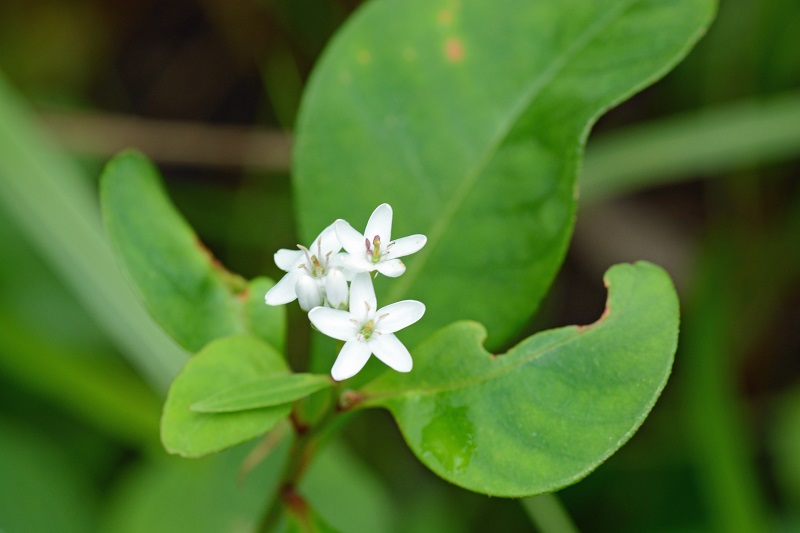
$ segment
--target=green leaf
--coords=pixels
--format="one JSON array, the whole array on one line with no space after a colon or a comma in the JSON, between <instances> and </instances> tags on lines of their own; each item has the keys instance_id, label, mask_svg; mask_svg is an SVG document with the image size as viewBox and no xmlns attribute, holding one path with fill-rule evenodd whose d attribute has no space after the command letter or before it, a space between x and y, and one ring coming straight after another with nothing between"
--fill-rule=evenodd
<instances>
[{"instance_id":1,"label":"green leaf","mask_svg":"<svg viewBox=\"0 0 800 533\"><path fill-rule=\"evenodd\" d=\"M286 314L286 309L282 306L271 306L265 304L265 294L276 283L268 278L260 277L252 280L249 285L245 305L245 325L247 330L262 339L281 352L285 352Z\"/></svg>"},{"instance_id":2,"label":"green leaf","mask_svg":"<svg viewBox=\"0 0 800 533\"><path fill-rule=\"evenodd\" d=\"M198 457L235 445L267 432L290 413L290 405L283 405L233 413L200 413L190 410L190 406L213 395L219 391L265 378L288 374L288 369L281 355L268 345L253 337L241 335L223 338L212 342L188 362L170 388L164 408L161 427L162 441L167 451L188 457Z\"/></svg>"},{"instance_id":3,"label":"green leaf","mask_svg":"<svg viewBox=\"0 0 800 533\"><path fill-rule=\"evenodd\" d=\"M364 388L365 406L385 406L394 415L405 438L416 456L436 473L451 482L474 491L501 496L525 496L551 492L581 479L618 449L641 425L663 388L670 372L678 334L678 301L668 275L656 265L643 262L613 266L606 274L606 283L610 290L606 311L598 322L590 326L573 326L547 331L530 337L504 355L492 356L480 346L486 332L479 324L462 322L446 327L413 351L415 366L410 374L389 373Z\"/></svg>"},{"instance_id":4,"label":"green leaf","mask_svg":"<svg viewBox=\"0 0 800 533\"><path fill-rule=\"evenodd\" d=\"M242 411L285 404L293 402L332 385L331 379L324 375L299 373L286 375L270 376L232 386L190 406L191 411L207 413Z\"/></svg>"},{"instance_id":5,"label":"green leaf","mask_svg":"<svg viewBox=\"0 0 800 533\"><path fill-rule=\"evenodd\" d=\"M367 3L334 39L314 72L302 104L294 155L296 188L302 237L306 242L336 218L345 218L360 230L377 204L387 201L396 209L393 235L427 234L428 245L408 260L408 271L390 285L386 303L409 297L423 300L429 309L425 318L407 332L406 336L416 340L457 319L474 319L488 326L490 347L507 342L531 317L562 262L573 226L576 176L589 126L606 110L667 73L687 52L713 18L714 0L563 0L517 1L387 0Z\"/></svg>"},{"instance_id":6,"label":"green leaf","mask_svg":"<svg viewBox=\"0 0 800 533\"><path fill-rule=\"evenodd\" d=\"M250 288L243 279L225 270L202 244L195 233L174 207L167 196L156 168L141 154L129 151L121 154L109 162L102 176L101 197L106 226L112 242L128 273L139 289L151 314L177 342L194 353L214 339L246 331L248 322L261 337L281 347L284 324L283 309L255 309L257 301L264 308L263 297L271 282L264 279L256 280Z\"/></svg>"}]
</instances>

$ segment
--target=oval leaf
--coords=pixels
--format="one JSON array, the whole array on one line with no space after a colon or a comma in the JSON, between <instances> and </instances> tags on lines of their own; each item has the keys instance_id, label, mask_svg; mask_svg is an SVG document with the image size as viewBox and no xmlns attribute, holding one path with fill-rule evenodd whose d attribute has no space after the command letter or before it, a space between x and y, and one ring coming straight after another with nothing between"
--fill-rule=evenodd
<instances>
[{"instance_id":1,"label":"oval leaf","mask_svg":"<svg viewBox=\"0 0 800 533\"><path fill-rule=\"evenodd\" d=\"M459 322L438 332L414 351L415 368L410 374L388 373L365 388L365 406L384 406L394 415L410 447L421 461L444 479L474 491L501 496L528 496L556 490L583 478L625 443L642 423L667 381L676 347L678 328L678 301L668 275L657 266L644 262L614 266L605 274L610 293L606 311L599 322L587 327L573 326L547 331L530 337L502 356L492 356L481 347L485 332L477 323Z\"/></svg>"},{"instance_id":2,"label":"oval leaf","mask_svg":"<svg viewBox=\"0 0 800 533\"><path fill-rule=\"evenodd\" d=\"M297 374L272 376L233 386L196 403L189 408L196 412L212 413L241 411L274 406L290 403L323 389L332 386L332 380L328 376L315 374Z\"/></svg>"},{"instance_id":3,"label":"oval leaf","mask_svg":"<svg viewBox=\"0 0 800 533\"><path fill-rule=\"evenodd\" d=\"M416 340L457 319L474 319L488 326L490 347L505 343L529 320L561 264L573 226L576 177L588 128L602 112L658 79L683 57L709 24L716 4L713 0L536 0L469 0L386 0L367 3L335 38L315 70L302 103L294 154L294 179L302 233L306 241L340 216L361 230L374 206L387 201L396 209L393 235L427 234L427 245L408 260L408 271L392 283L387 303L409 297L424 301L429 309L425 318L406 335Z\"/></svg>"},{"instance_id":4,"label":"oval leaf","mask_svg":"<svg viewBox=\"0 0 800 533\"><path fill-rule=\"evenodd\" d=\"M203 245L194 232L169 200L157 170L143 155L128 150L108 162L101 179L101 199L106 227L111 241L127 272L139 290L151 314L178 343L192 352L196 352L212 340L251 329L269 342L281 348L284 326L283 309L266 307L262 297L272 282L263 278L255 281L250 288L242 278L225 270Z\"/></svg>"},{"instance_id":5,"label":"oval leaf","mask_svg":"<svg viewBox=\"0 0 800 533\"><path fill-rule=\"evenodd\" d=\"M242 335L223 338L212 342L188 362L171 386L164 407L161 425L162 441L168 452L190 457L202 456L240 443L267 432L290 413L291 406L283 405L233 413L200 413L190 410L190 406L214 395L219 391L266 378L287 375L289 371L281 355L268 345L256 338Z\"/></svg>"}]
</instances>

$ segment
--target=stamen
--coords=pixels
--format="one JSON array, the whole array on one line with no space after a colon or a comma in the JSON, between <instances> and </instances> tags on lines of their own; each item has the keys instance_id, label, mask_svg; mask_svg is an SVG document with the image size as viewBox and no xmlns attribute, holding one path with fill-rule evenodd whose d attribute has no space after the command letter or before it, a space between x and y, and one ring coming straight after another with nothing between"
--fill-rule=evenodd
<instances>
[{"instance_id":1,"label":"stamen","mask_svg":"<svg viewBox=\"0 0 800 533\"><path fill-rule=\"evenodd\" d=\"M379 262L381 254L380 251L381 240L379 235L376 235L373 240L374 249L372 253L372 261L374 264Z\"/></svg>"},{"instance_id":2,"label":"stamen","mask_svg":"<svg viewBox=\"0 0 800 533\"><path fill-rule=\"evenodd\" d=\"M309 255L309 250L305 247L302 245L298 244L297 247L304 252L304 254L308 263L312 263L311 258Z\"/></svg>"},{"instance_id":3,"label":"stamen","mask_svg":"<svg viewBox=\"0 0 800 533\"><path fill-rule=\"evenodd\" d=\"M368 253L371 253L371 244L368 238L365 238L365 242L366 250Z\"/></svg>"}]
</instances>

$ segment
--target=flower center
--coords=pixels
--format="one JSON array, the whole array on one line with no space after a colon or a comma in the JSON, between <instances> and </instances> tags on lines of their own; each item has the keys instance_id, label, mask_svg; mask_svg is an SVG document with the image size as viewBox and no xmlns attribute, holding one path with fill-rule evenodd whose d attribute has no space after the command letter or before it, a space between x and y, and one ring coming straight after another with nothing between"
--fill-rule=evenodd
<instances>
[{"instance_id":1,"label":"flower center","mask_svg":"<svg viewBox=\"0 0 800 533\"><path fill-rule=\"evenodd\" d=\"M369 339L374 332L375 324L375 320L371 319L366 322L367 323L362 324L361 328L360 333L365 339Z\"/></svg>"},{"instance_id":2,"label":"flower center","mask_svg":"<svg viewBox=\"0 0 800 533\"><path fill-rule=\"evenodd\" d=\"M309 274L314 278L322 278L326 275L331 251L324 255L324 264L318 259L318 255L322 257L321 243L317 242L318 254L311 254L307 248L298 244L298 248L304 252L307 262L299 267L307 270Z\"/></svg>"}]
</instances>

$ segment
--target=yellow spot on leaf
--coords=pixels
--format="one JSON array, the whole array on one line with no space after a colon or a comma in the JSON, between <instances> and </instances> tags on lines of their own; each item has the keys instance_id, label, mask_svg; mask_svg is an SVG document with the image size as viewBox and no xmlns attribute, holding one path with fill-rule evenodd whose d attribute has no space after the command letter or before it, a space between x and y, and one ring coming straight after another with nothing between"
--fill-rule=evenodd
<instances>
[{"instance_id":1,"label":"yellow spot on leaf","mask_svg":"<svg viewBox=\"0 0 800 533\"><path fill-rule=\"evenodd\" d=\"M365 50L362 50L357 53L356 58L357 62L362 65L365 65L371 62L371 55L369 51Z\"/></svg>"}]
</instances>

